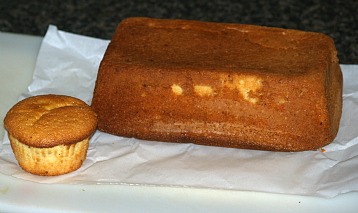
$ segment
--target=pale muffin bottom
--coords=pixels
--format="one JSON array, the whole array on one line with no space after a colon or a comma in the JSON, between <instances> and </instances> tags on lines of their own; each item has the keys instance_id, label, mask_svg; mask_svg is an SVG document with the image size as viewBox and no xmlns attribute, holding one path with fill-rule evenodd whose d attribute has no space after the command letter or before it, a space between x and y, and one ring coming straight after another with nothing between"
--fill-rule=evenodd
<instances>
[{"instance_id":1,"label":"pale muffin bottom","mask_svg":"<svg viewBox=\"0 0 358 213\"><path fill-rule=\"evenodd\" d=\"M73 144L67 145L58 145L53 147L47 148L40 148L32 147L22 143L10 134L9 136L10 141L12 149L19 164L22 169L35 175L50 176L65 174L76 170L81 167L82 164L86 157L88 147L89 143L89 137L79 142Z\"/></svg>"}]
</instances>

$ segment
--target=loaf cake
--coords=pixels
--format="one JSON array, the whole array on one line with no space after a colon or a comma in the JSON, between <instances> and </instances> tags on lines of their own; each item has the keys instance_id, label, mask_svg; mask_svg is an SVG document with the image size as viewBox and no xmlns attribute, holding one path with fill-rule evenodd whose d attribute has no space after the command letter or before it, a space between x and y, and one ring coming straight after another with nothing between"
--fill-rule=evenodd
<instances>
[{"instance_id":1,"label":"loaf cake","mask_svg":"<svg viewBox=\"0 0 358 213\"><path fill-rule=\"evenodd\" d=\"M31 97L23 100L19 102L11 108L4 119L4 123L8 133L12 149L19 164L22 169L33 174L47 176L61 175L75 170L79 168L85 160L90 137L95 130L97 125L97 116L87 104L79 99L67 96L50 94Z\"/></svg>"},{"instance_id":2,"label":"loaf cake","mask_svg":"<svg viewBox=\"0 0 358 213\"><path fill-rule=\"evenodd\" d=\"M342 76L334 43L331 38L320 33L231 23L214 23L186 20L172 20L135 17L123 20L118 26L101 62L96 82L92 105L99 118L98 128L102 131L126 137L133 137L146 140L188 143L236 148L278 151L294 151L315 150L328 144L335 138L339 127L342 107Z\"/></svg>"}]
</instances>

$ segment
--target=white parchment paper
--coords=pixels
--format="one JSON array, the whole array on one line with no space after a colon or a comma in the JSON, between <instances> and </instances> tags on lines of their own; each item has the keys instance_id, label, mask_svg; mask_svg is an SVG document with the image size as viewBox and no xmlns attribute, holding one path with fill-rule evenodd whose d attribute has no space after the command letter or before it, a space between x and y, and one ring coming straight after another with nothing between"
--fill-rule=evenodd
<instances>
[{"instance_id":1,"label":"white parchment paper","mask_svg":"<svg viewBox=\"0 0 358 213\"><path fill-rule=\"evenodd\" d=\"M344 77L344 96L343 113L339 133L333 143L325 147L326 152L315 151L288 153L234 149L202 146L191 144L181 144L143 141L131 138L122 138L97 131L92 138L89 146L87 158L81 168L69 174L53 177L46 177L36 176L23 171L18 165L12 151L6 134L0 146L0 172L6 175L41 183L90 184L128 184L207 188L254 191L315 196L333 197L339 194L358 190L358 65L341 65ZM60 31L54 26L50 26L40 49L32 83L19 99L35 95L51 93L69 95L79 98L90 104L99 64L108 45L109 41L82 36Z\"/></svg>"}]
</instances>

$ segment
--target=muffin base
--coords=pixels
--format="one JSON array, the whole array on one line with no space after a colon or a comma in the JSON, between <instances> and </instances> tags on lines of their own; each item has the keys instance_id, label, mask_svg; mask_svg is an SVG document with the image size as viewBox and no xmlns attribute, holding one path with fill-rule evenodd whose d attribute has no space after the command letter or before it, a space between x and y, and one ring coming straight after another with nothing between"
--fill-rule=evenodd
<instances>
[{"instance_id":1,"label":"muffin base","mask_svg":"<svg viewBox=\"0 0 358 213\"><path fill-rule=\"evenodd\" d=\"M64 174L74 171L81 167L82 164L86 157L89 143L89 137L79 142L73 144L67 145L58 145L53 147L47 148L39 148L26 145L21 142L11 135L9 137L12 149L19 164L22 169L28 172L36 175L47 176L52 176Z\"/></svg>"}]
</instances>

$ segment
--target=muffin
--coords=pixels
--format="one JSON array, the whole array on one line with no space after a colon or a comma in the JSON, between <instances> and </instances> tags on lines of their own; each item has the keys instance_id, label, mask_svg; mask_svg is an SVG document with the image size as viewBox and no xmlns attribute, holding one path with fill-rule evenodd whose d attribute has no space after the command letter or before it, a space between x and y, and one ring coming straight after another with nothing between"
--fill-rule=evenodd
<instances>
[{"instance_id":1,"label":"muffin","mask_svg":"<svg viewBox=\"0 0 358 213\"><path fill-rule=\"evenodd\" d=\"M51 176L65 174L78 169L82 164L86 157L90 137L96 129L97 125L97 116L87 104L79 99L67 96L50 94L31 97L23 100L14 105L7 113L4 120L5 128L7 129L12 149L19 164L22 169L33 174L45 176Z\"/></svg>"}]
</instances>

